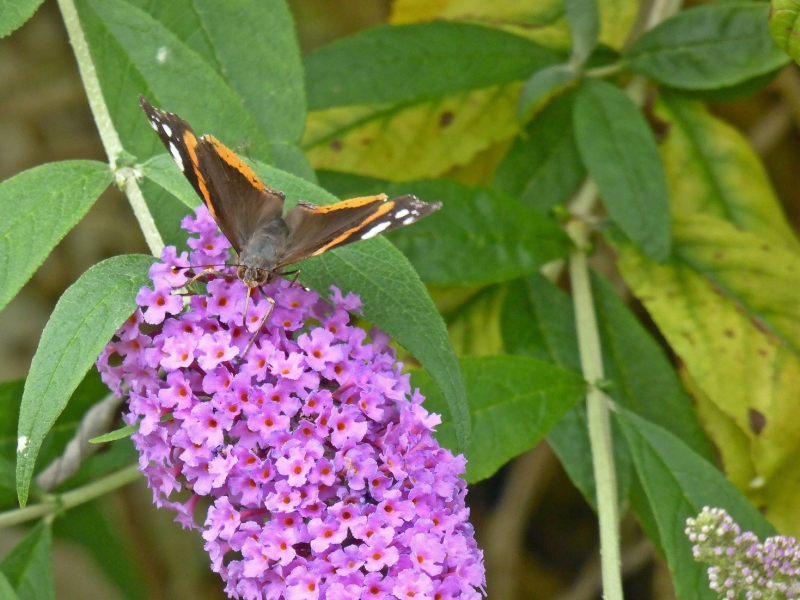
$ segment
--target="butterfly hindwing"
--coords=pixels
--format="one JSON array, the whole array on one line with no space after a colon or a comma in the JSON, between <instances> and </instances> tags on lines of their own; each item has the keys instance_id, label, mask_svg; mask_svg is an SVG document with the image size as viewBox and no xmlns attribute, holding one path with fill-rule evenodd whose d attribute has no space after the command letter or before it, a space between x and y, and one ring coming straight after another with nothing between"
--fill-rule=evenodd
<instances>
[{"instance_id":1,"label":"butterfly hindwing","mask_svg":"<svg viewBox=\"0 0 800 600\"><path fill-rule=\"evenodd\" d=\"M385 193L378 195L351 199L326 206L317 206L302 202L289 211L285 218L289 231L287 243L278 264L282 267L340 246L375 236L412 223L437 210L442 206L440 202L427 204L410 195L387 200Z\"/></svg>"},{"instance_id":2,"label":"butterfly hindwing","mask_svg":"<svg viewBox=\"0 0 800 600\"><path fill-rule=\"evenodd\" d=\"M284 199L283 194L266 186L237 155L212 136L197 137L188 123L176 115L153 107L141 96L140 101L152 126L178 166L199 195L238 254L254 233L268 222L281 217Z\"/></svg>"}]
</instances>

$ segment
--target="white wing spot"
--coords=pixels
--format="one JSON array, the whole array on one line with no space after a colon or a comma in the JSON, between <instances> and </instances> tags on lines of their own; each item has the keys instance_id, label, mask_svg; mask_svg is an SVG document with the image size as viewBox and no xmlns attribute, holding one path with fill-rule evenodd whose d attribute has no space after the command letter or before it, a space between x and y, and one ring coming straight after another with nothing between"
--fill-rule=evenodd
<instances>
[{"instance_id":1,"label":"white wing spot","mask_svg":"<svg viewBox=\"0 0 800 600\"><path fill-rule=\"evenodd\" d=\"M170 152L173 158L179 167L181 171L184 171L184 167L183 160L179 152L177 147L170 141L169 148Z\"/></svg>"},{"instance_id":2,"label":"white wing spot","mask_svg":"<svg viewBox=\"0 0 800 600\"><path fill-rule=\"evenodd\" d=\"M362 235L361 238L363 240L369 239L379 234L386 229L391 225L391 221L385 221L375 226Z\"/></svg>"},{"instance_id":3,"label":"white wing spot","mask_svg":"<svg viewBox=\"0 0 800 600\"><path fill-rule=\"evenodd\" d=\"M154 116L152 120L150 120L151 127L156 131L158 131L157 120L156 116L155 118Z\"/></svg>"},{"instance_id":4,"label":"white wing spot","mask_svg":"<svg viewBox=\"0 0 800 600\"><path fill-rule=\"evenodd\" d=\"M411 213L415 216L419 216L419 212L416 210L412 210Z\"/></svg>"},{"instance_id":5,"label":"white wing spot","mask_svg":"<svg viewBox=\"0 0 800 600\"><path fill-rule=\"evenodd\" d=\"M414 216L406 218L403 222L402 220L402 225L408 225L414 222L415 221L415 217L412 217Z\"/></svg>"},{"instance_id":6,"label":"white wing spot","mask_svg":"<svg viewBox=\"0 0 800 600\"><path fill-rule=\"evenodd\" d=\"M156 61L160 64L164 64L168 56L168 50L166 46L162 46L158 48L156 55Z\"/></svg>"},{"instance_id":7,"label":"white wing spot","mask_svg":"<svg viewBox=\"0 0 800 600\"><path fill-rule=\"evenodd\" d=\"M22 453L26 448L27 447L28 439L26 436L20 436L18 439L17 451L18 453Z\"/></svg>"},{"instance_id":8,"label":"white wing spot","mask_svg":"<svg viewBox=\"0 0 800 600\"><path fill-rule=\"evenodd\" d=\"M170 127L166 124L162 124L161 126L163 131L168 137L172 137L172 131Z\"/></svg>"},{"instance_id":9,"label":"white wing spot","mask_svg":"<svg viewBox=\"0 0 800 600\"><path fill-rule=\"evenodd\" d=\"M409 214L409 210L407 209L403 209L399 211L394 215L395 218L400 219L408 215Z\"/></svg>"}]
</instances>

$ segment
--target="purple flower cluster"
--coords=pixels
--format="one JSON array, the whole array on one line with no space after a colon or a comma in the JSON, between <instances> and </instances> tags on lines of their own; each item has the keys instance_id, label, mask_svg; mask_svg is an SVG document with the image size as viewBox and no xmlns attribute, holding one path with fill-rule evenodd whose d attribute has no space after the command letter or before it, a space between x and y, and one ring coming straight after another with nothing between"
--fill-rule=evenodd
<instances>
[{"instance_id":1,"label":"purple flower cluster","mask_svg":"<svg viewBox=\"0 0 800 600\"><path fill-rule=\"evenodd\" d=\"M484 585L484 567L465 505L464 458L439 447L430 432L441 420L424 409L419 391L412 392L385 334L351 326L349 311L359 310L361 300L334 288L330 303L314 292L281 280L264 288L276 305L263 328L258 328L271 303L257 291L243 316L246 288L227 267L207 278L204 293L187 291L188 266L226 263L230 247L206 209L201 207L194 218L187 217L181 225L191 233L189 254L168 246L150 272L154 289L143 288L136 299L139 307L101 354L97 363L105 382L119 395L128 395L130 411L124 420L139 427L133 439L156 504L174 509L183 526L200 529L214 569L227 582L226 593L235 598L280 600L320 599L476 599ZM209 504L202 527L195 523L196 507L204 496ZM243 358L242 353L253 335L257 339Z\"/></svg>"},{"instance_id":2,"label":"purple flower cluster","mask_svg":"<svg viewBox=\"0 0 800 600\"><path fill-rule=\"evenodd\" d=\"M782 600L800 597L800 545L793 537L777 536L767 538L762 544L753 532L744 532L723 509L705 507L696 519L687 519L686 533L693 544L693 553L696 560L709 564L708 575L711 589L729 599L737 598L743 591L747 599L767 599Z\"/></svg>"}]
</instances>

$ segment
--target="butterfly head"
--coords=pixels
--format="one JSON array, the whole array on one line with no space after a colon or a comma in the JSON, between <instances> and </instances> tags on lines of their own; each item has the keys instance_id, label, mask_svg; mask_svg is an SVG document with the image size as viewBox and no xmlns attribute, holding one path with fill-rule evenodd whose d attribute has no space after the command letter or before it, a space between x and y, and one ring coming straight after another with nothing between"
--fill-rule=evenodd
<instances>
[{"instance_id":1,"label":"butterfly head","mask_svg":"<svg viewBox=\"0 0 800 600\"><path fill-rule=\"evenodd\" d=\"M270 271L257 267L240 264L237 268L237 277L250 288L254 288L270 282L277 275L274 271Z\"/></svg>"}]
</instances>

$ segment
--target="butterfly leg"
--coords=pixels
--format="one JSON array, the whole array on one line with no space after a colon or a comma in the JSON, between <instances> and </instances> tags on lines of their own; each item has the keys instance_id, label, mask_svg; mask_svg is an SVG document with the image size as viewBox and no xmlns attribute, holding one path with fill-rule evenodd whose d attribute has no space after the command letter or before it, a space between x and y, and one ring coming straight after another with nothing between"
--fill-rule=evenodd
<instances>
[{"instance_id":1,"label":"butterfly leg","mask_svg":"<svg viewBox=\"0 0 800 600\"><path fill-rule=\"evenodd\" d=\"M205 268L201 272L197 274L185 283L184 283L182 287L187 287L197 281L203 277L210 275L214 275L220 277L224 277L226 276L212 268Z\"/></svg>"},{"instance_id":2,"label":"butterfly leg","mask_svg":"<svg viewBox=\"0 0 800 600\"><path fill-rule=\"evenodd\" d=\"M283 273L284 276L293 275L292 279L291 279L289 287L293 287L297 281L301 272L298 268L297 270ZM306 291L311 291L307 287L300 284L302 288Z\"/></svg>"},{"instance_id":3,"label":"butterfly leg","mask_svg":"<svg viewBox=\"0 0 800 600\"><path fill-rule=\"evenodd\" d=\"M260 322L258 327L242 353L240 359L243 360L258 336L258 335L273 311L275 306L275 300L270 297L265 295L266 299L270 302L270 307Z\"/></svg>"}]
</instances>

